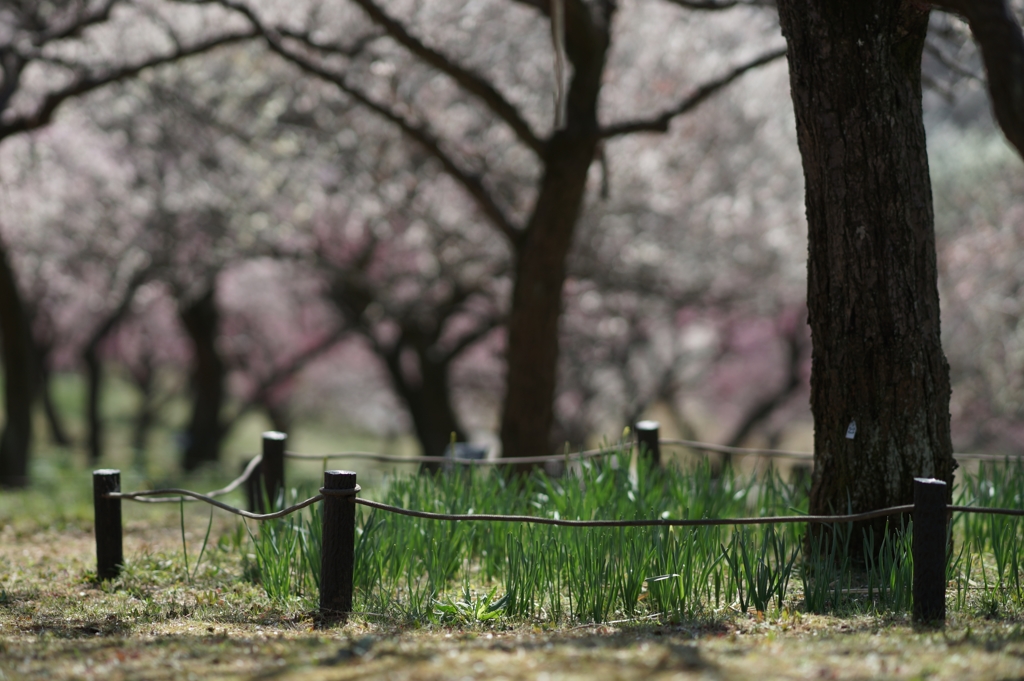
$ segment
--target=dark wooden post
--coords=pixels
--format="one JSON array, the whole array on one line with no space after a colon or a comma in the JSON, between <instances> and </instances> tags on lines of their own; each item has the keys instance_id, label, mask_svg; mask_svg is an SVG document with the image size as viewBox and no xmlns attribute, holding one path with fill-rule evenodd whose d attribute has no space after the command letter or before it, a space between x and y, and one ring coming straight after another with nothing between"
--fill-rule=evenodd
<instances>
[{"instance_id":1,"label":"dark wooden post","mask_svg":"<svg viewBox=\"0 0 1024 681\"><path fill-rule=\"evenodd\" d=\"M661 467L661 462L659 436L660 422L649 420L645 420L636 423L635 428L639 455L648 457L651 461L653 467Z\"/></svg>"},{"instance_id":2,"label":"dark wooden post","mask_svg":"<svg viewBox=\"0 0 1024 681\"><path fill-rule=\"evenodd\" d=\"M256 500L261 513L269 512L277 506L280 497L282 505L286 505L283 495L285 488L284 463L284 454L287 434L276 431L267 431L262 434L262 460L259 466L260 476L264 483L261 491L257 485L256 492L261 496ZM269 503L269 508L264 507L263 502L264 497Z\"/></svg>"},{"instance_id":3,"label":"dark wooden post","mask_svg":"<svg viewBox=\"0 0 1024 681\"><path fill-rule=\"evenodd\" d=\"M947 487L944 481L928 478L914 478L913 545L913 622L921 624L945 623L945 599L947 544Z\"/></svg>"},{"instance_id":4,"label":"dark wooden post","mask_svg":"<svg viewBox=\"0 0 1024 681\"><path fill-rule=\"evenodd\" d=\"M93 471L94 513L94 527L97 557L97 577L100 581L115 578L119 575L123 562L121 498L107 498L106 494L120 492L120 470L102 469Z\"/></svg>"},{"instance_id":5,"label":"dark wooden post","mask_svg":"<svg viewBox=\"0 0 1024 681\"><path fill-rule=\"evenodd\" d=\"M263 512L262 497L262 456L261 463L257 464L244 484L248 503L248 509L250 512L259 513ZM243 462L242 473L247 466L249 462Z\"/></svg>"},{"instance_id":6,"label":"dark wooden post","mask_svg":"<svg viewBox=\"0 0 1024 681\"><path fill-rule=\"evenodd\" d=\"M320 614L325 617L344 616L351 611L353 600L354 551L355 537L355 505L354 500L357 476L355 472L333 470L324 472L322 531L322 558L320 584Z\"/></svg>"}]
</instances>

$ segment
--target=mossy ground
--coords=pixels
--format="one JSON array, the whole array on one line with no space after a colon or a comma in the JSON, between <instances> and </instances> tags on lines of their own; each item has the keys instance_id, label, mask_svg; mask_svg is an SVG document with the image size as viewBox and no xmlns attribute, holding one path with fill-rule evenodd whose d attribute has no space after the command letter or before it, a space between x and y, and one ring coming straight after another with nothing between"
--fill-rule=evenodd
<instances>
[{"instance_id":1,"label":"mossy ground","mask_svg":"<svg viewBox=\"0 0 1024 681\"><path fill-rule=\"evenodd\" d=\"M185 575L177 513L164 511L125 521L125 550L130 562L124 576L113 583L95 584L93 535L87 522L64 522L57 528L38 526L29 519L3 525L0 538L0 678L99 679L278 678L303 680L373 678L402 679L999 679L1024 678L1024 630L1016 615L978 606L972 614L953 614L944 630L917 630L907 621L864 616L839 618L787 613L767 621L733 611L704 622L668 626L652 622L553 627L497 622L454 627L383 620L368 615L326 626L317 623L312 601L272 604L259 588L240 578L241 563L228 542L212 543L191 584ZM193 564L205 527L197 510L188 538ZM233 519L214 523L214 537L226 537L235 531Z\"/></svg>"}]
</instances>

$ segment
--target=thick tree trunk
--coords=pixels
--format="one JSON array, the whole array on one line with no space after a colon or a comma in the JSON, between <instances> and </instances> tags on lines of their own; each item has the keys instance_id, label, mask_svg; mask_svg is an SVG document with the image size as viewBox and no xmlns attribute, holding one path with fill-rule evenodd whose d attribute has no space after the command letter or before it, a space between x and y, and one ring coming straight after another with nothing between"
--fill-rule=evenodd
<instances>
[{"instance_id":1,"label":"thick tree trunk","mask_svg":"<svg viewBox=\"0 0 1024 681\"><path fill-rule=\"evenodd\" d=\"M386 357L386 363L394 388L408 409L423 456L438 457L437 463L422 464L421 471L435 473L441 469L441 464L454 432L456 441L463 442L467 440L452 403L448 372L451 364L448 358L439 359L433 356L428 345L411 348L406 345L400 345ZM415 369L406 365L411 359L417 363ZM403 351L406 355L406 362L402 362Z\"/></svg>"},{"instance_id":2,"label":"thick tree trunk","mask_svg":"<svg viewBox=\"0 0 1024 681\"><path fill-rule=\"evenodd\" d=\"M221 413L225 397L226 367L217 347L219 327L219 313L216 303L216 286L212 285L204 294L180 310L180 318L192 344L193 358L191 385L193 404L192 415L185 435L183 465L185 471L193 471L203 464L218 461L223 431L221 420Z\"/></svg>"},{"instance_id":3,"label":"thick tree trunk","mask_svg":"<svg viewBox=\"0 0 1024 681\"><path fill-rule=\"evenodd\" d=\"M806 206L809 230L808 304L813 343L811 404L815 425L815 465L810 513L856 512L913 502L913 477L927 475L952 483L953 469L949 408L949 370L940 345L939 303L930 182L921 107L921 58L929 15L918 3L886 0L847 0L823 3L812 0L779 0L780 19L788 42L792 95L806 183ZM886 521L874 522L877 534Z\"/></svg>"},{"instance_id":4,"label":"thick tree trunk","mask_svg":"<svg viewBox=\"0 0 1024 681\"><path fill-rule=\"evenodd\" d=\"M0 486L11 487L22 487L28 484L28 465L32 435L31 417L34 389L32 340L29 320L9 258L6 245L0 240L0 335L4 378L5 422L0 442Z\"/></svg>"},{"instance_id":5,"label":"thick tree trunk","mask_svg":"<svg viewBox=\"0 0 1024 681\"><path fill-rule=\"evenodd\" d=\"M515 281L508 323L506 391L501 424L502 455L509 458L550 454L559 344L558 325L562 307L562 292L566 274L566 262L586 189L588 172L598 144L598 101L610 35L612 7L606 3L565 2L566 52L573 67L573 76L568 90L565 127L554 133L545 150L543 162L545 172L533 212L521 240L517 243ZM530 467L520 467L519 473L526 473Z\"/></svg>"}]
</instances>

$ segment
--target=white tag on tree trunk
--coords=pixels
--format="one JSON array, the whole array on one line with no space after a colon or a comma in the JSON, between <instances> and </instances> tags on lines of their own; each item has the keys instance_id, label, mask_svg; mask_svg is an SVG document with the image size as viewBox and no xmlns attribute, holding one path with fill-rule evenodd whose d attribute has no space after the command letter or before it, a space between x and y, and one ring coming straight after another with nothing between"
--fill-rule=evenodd
<instances>
[{"instance_id":1,"label":"white tag on tree trunk","mask_svg":"<svg viewBox=\"0 0 1024 681\"><path fill-rule=\"evenodd\" d=\"M851 420L851 421L846 432L846 439L854 439L857 431L857 426L855 420Z\"/></svg>"}]
</instances>

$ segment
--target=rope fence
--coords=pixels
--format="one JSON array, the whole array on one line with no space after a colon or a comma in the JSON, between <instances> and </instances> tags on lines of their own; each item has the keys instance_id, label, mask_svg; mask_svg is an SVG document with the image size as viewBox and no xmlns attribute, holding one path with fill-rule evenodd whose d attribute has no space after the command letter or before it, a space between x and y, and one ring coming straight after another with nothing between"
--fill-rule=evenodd
<instances>
[{"instance_id":1,"label":"rope fence","mask_svg":"<svg viewBox=\"0 0 1024 681\"><path fill-rule=\"evenodd\" d=\"M284 489L283 459L326 461L340 459L363 460L385 463L436 464L438 457L393 455L359 451L318 454L305 454L285 450L283 444L286 438L283 433L267 432L263 436L264 453L253 457L244 468L241 474L223 488L205 493L206 497L217 497L231 493L247 482L253 481L253 476L269 478L260 468L264 457L275 464L273 468L282 474L279 480L268 480L263 491L272 500ZM734 455L789 459L813 462L813 453L780 450L743 448L679 439L658 439L659 423L646 420L636 425L641 452L660 462L660 446L681 447L701 451ZM553 462L575 462L619 453L620 449L608 447L556 455L486 459L446 458L444 463L457 466L492 466L534 464ZM171 503L192 502L202 500L194 493L176 497L142 498L141 495L132 500L148 503ZM977 460L1002 461L1021 458L1016 456L975 453L961 453L953 455L960 460ZM259 485L253 484L248 487L250 510L264 506Z\"/></svg>"},{"instance_id":2,"label":"rope fence","mask_svg":"<svg viewBox=\"0 0 1024 681\"><path fill-rule=\"evenodd\" d=\"M124 493L120 491L120 471L106 469L93 471L97 575L102 580L117 577L123 564L121 500L149 503L200 501L247 519L262 520L281 518L318 502L323 502L323 539L320 584L320 611L325 616L351 613L356 504L390 513L438 521L459 522L508 522L569 527L682 527L731 526L797 523L837 524L859 522L899 514L912 514L915 528L913 538L913 615L915 622L932 622L945 620L945 558L948 524L952 513L983 513L1023 517L1024 510L1014 509L948 505L945 481L921 478L915 479L914 504L844 515L804 515L731 518L606 520L572 520L524 515L450 514L412 510L357 497L360 490L354 471L324 471L324 485L314 497L276 511L267 512L273 499L283 503L284 477L283 458L318 459L345 457L408 462L424 459L435 463L435 457L396 457L367 453L353 453L319 456L297 455L284 451L285 434L273 432L263 434L263 453L250 460L240 476L224 487L206 494L175 488ZM658 460L658 444L692 446L687 440L659 441L655 424L653 435L641 431L638 424L640 453ZM243 510L215 499L248 483L250 511ZM559 456L504 459L501 463L534 463L568 458ZM772 450L740 450L705 444L712 451L758 453ZM576 459L607 454L607 449L576 453ZM471 464L498 463L480 460L455 460ZM796 455L792 452L773 452L777 454Z\"/></svg>"},{"instance_id":3,"label":"rope fence","mask_svg":"<svg viewBox=\"0 0 1024 681\"><path fill-rule=\"evenodd\" d=\"M807 515L712 519L668 519L664 518L632 520L568 520L536 516L471 514L446 514L411 510L357 497L354 503L392 513L419 518L443 521L470 521L515 522L566 527L640 527L663 526L667 527L738 526L808 522L825 524L855 522L904 513L912 512L916 508L912 505L892 507L859 514L836 516L815 516Z\"/></svg>"},{"instance_id":4,"label":"rope fence","mask_svg":"<svg viewBox=\"0 0 1024 681\"><path fill-rule=\"evenodd\" d=\"M257 455L250 460L244 468L241 474L227 485L220 489L208 492L204 495L189 491L172 489L164 490L157 490L127 494L122 494L120 498L124 498L143 503L176 503L198 501L206 501L226 510L230 510L233 508L223 504L212 502L212 498L225 495L235 490L240 486L248 481L262 461L262 455ZM160 495L177 493L183 496L175 497L144 498L150 496Z\"/></svg>"},{"instance_id":5,"label":"rope fence","mask_svg":"<svg viewBox=\"0 0 1024 681\"><path fill-rule=\"evenodd\" d=\"M814 453L771 449L745 448L681 439L657 438L658 423L654 422L645 422L653 424L656 446L651 446L646 450L655 460L660 460L660 450L662 446L677 447L706 452L743 456L797 460L813 463ZM445 456L445 464L459 466L492 466L534 464L543 464L551 462L572 462L616 454L621 450L613 447L605 447L561 454L524 457L510 457L471 459ZM363 460L383 463L436 464L439 457L394 455L360 451L308 454L286 451L283 456L290 459L323 461L342 459ZM953 453L956 460L999 461L1024 459L1024 455L977 453ZM637 428L638 436L642 433L638 423ZM641 440L640 446L648 444Z\"/></svg>"},{"instance_id":6,"label":"rope fence","mask_svg":"<svg viewBox=\"0 0 1024 681\"><path fill-rule=\"evenodd\" d=\"M188 500L195 501L201 501L236 515L253 520L269 520L286 516L321 500L325 497L320 494L276 512L261 514L239 509L219 501L211 496L179 488L167 488L169 489L152 490L129 493L108 493L105 498L143 502L166 501L171 500L180 502ZM149 499L144 497L158 496L167 494L176 494L182 496L169 499Z\"/></svg>"},{"instance_id":7,"label":"rope fence","mask_svg":"<svg viewBox=\"0 0 1024 681\"><path fill-rule=\"evenodd\" d=\"M526 464L540 464L559 461L576 461L615 454L618 450L605 448L588 450L567 454L524 457L506 457L491 459L444 458L444 463L463 466L492 466ZM385 463L436 464L440 457L391 455L367 452L336 452L319 455L313 454L304 454L286 451L285 457L293 459L319 461L341 459L365 460Z\"/></svg>"}]
</instances>

